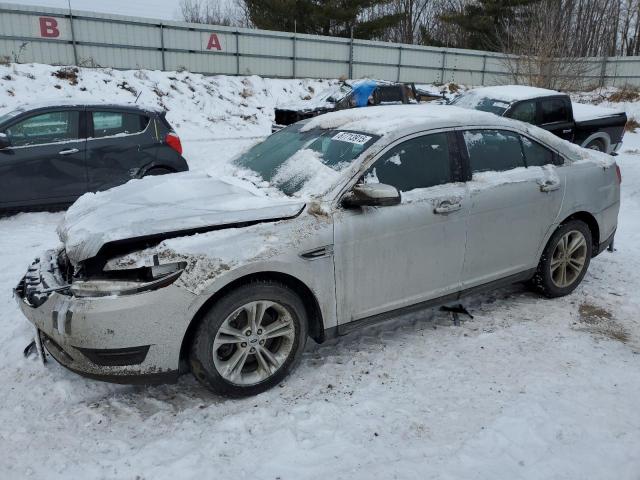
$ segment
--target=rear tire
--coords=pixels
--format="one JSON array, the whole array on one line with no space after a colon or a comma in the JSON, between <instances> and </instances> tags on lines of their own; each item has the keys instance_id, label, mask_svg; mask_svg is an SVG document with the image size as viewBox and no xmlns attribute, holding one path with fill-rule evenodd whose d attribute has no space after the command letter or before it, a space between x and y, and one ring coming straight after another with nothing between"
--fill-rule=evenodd
<instances>
[{"instance_id":1,"label":"rear tire","mask_svg":"<svg viewBox=\"0 0 640 480\"><path fill-rule=\"evenodd\" d=\"M549 240L544 250L532 282L535 288L548 298L553 298L568 295L579 285L587 271L592 254L592 234L587 224L579 220L571 220L559 226Z\"/></svg>"},{"instance_id":2,"label":"rear tire","mask_svg":"<svg viewBox=\"0 0 640 480\"><path fill-rule=\"evenodd\" d=\"M176 173L172 170L167 168L161 167L156 167L147 171L144 176L156 176L168 174L172 173Z\"/></svg>"},{"instance_id":3,"label":"rear tire","mask_svg":"<svg viewBox=\"0 0 640 480\"><path fill-rule=\"evenodd\" d=\"M597 151L604 152L606 151L606 147L603 141L598 139L596 139L592 141L584 148L591 149Z\"/></svg>"},{"instance_id":4,"label":"rear tire","mask_svg":"<svg viewBox=\"0 0 640 480\"><path fill-rule=\"evenodd\" d=\"M306 309L298 295L284 284L273 281L257 281L242 286L220 298L204 316L195 333L189 356L191 371L199 382L215 393L226 396L235 397L255 395L265 391L280 383L299 362L306 343L308 329Z\"/></svg>"}]
</instances>

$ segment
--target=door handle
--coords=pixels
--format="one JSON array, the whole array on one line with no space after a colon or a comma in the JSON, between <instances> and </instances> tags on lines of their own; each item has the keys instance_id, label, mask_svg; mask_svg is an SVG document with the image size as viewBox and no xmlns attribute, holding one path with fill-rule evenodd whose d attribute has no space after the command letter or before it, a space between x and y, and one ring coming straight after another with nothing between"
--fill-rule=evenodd
<instances>
[{"instance_id":1,"label":"door handle","mask_svg":"<svg viewBox=\"0 0 640 480\"><path fill-rule=\"evenodd\" d=\"M75 148L71 148L73 149L69 149L58 151L59 155L67 155L74 154L79 152L79 149Z\"/></svg>"},{"instance_id":2,"label":"door handle","mask_svg":"<svg viewBox=\"0 0 640 480\"><path fill-rule=\"evenodd\" d=\"M543 192L549 192L557 190L561 187L561 183L560 182L550 181L546 181L540 185L540 191Z\"/></svg>"},{"instance_id":3,"label":"door handle","mask_svg":"<svg viewBox=\"0 0 640 480\"><path fill-rule=\"evenodd\" d=\"M463 204L459 203L453 203L445 201L436 206L434 210L434 214L447 214L461 209Z\"/></svg>"}]
</instances>

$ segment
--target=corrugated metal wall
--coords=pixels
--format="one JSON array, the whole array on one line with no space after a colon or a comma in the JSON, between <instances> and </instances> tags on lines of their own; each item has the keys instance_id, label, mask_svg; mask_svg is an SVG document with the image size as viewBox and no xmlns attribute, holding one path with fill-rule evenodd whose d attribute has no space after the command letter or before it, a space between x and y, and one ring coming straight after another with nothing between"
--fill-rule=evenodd
<instances>
[{"instance_id":1,"label":"corrugated metal wall","mask_svg":"<svg viewBox=\"0 0 640 480\"><path fill-rule=\"evenodd\" d=\"M366 77L389 80L422 83L453 82L472 85L497 85L513 82L504 55L488 52L430 47L277 32L154 20L132 17L108 15L74 10L71 16L67 10L0 3L0 56L12 61L70 65L96 66L129 69L187 70L204 74L259 75L268 77L355 78ZM640 85L640 57L616 57L607 59L588 59L588 70L579 72L583 85Z\"/></svg>"}]
</instances>

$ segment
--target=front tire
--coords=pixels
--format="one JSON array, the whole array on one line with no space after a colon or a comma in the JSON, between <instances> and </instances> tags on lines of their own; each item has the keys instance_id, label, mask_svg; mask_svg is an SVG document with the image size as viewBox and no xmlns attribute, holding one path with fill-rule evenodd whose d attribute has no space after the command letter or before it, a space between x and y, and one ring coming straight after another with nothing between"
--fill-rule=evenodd
<instances>
[{"instance_id":1,"label":"front tire","mask_svg":"<svg viewBox=\"0 0 640 480\"><path fill-rule=\"evenodd\" d=\"M218 394L234 397L255 395L267 390L280 383L297 364L305 347L308 331L306 310L299 296L284 284L273 281L259 281L242 286L219 299L203 318L195 334L190 353L191 370L201 384Z\"/></svg>"},{"instance_id":2,"label":"front tire","mask_svg":"<svg viewBox=\"0 0 640 480\"><path fill-rule=\"evenodd\" d=\"M579 220L572 220L563 224L554 232L544 250L535 275L533 279L533 285L545 296L552 298L568 295L579 285L587 271L592 254L592 234L587 224Z\"/></svg>"}]
</instances>

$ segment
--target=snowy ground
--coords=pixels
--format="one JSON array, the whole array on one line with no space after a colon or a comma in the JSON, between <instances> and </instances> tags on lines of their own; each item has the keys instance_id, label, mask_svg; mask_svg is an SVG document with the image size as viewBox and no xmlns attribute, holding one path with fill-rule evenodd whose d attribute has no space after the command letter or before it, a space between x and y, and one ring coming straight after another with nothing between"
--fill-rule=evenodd
<instances>
[{"instance_id":1,"label":"snowy ground","mask_svg":"<svg viewBox=\"0 0 640 480\"><path fill-rule=\"evenodd\" d=\"M53 363L44 368L34 359L24 359L22 352L32 333L11 297L11 290L36 252L58 243L54 231L61 214L24 214L0 220L0 406L0 479L47 478L175 479L180 478L334 479L409 478L432 479L640 479L640 296L640 135L627 134L620 161L623 179L623 200L615 254L606 252L594 260L582 285L570 297L546 301L518 286L469 299L466 304L474 316L456 328L443 313L432 310L402 318L320 345L309 344L299 368L280 387L251 399L227 400L211 395L187 375L175 385L155 387L118 386L83 379ZM236 127L205 137L203 131L189 138L186 128L181 133L192 168L212 170L256 139L228 140ZM248 126L242 136L259 136L267 120Z\"/></svg>"}]
</instances>

